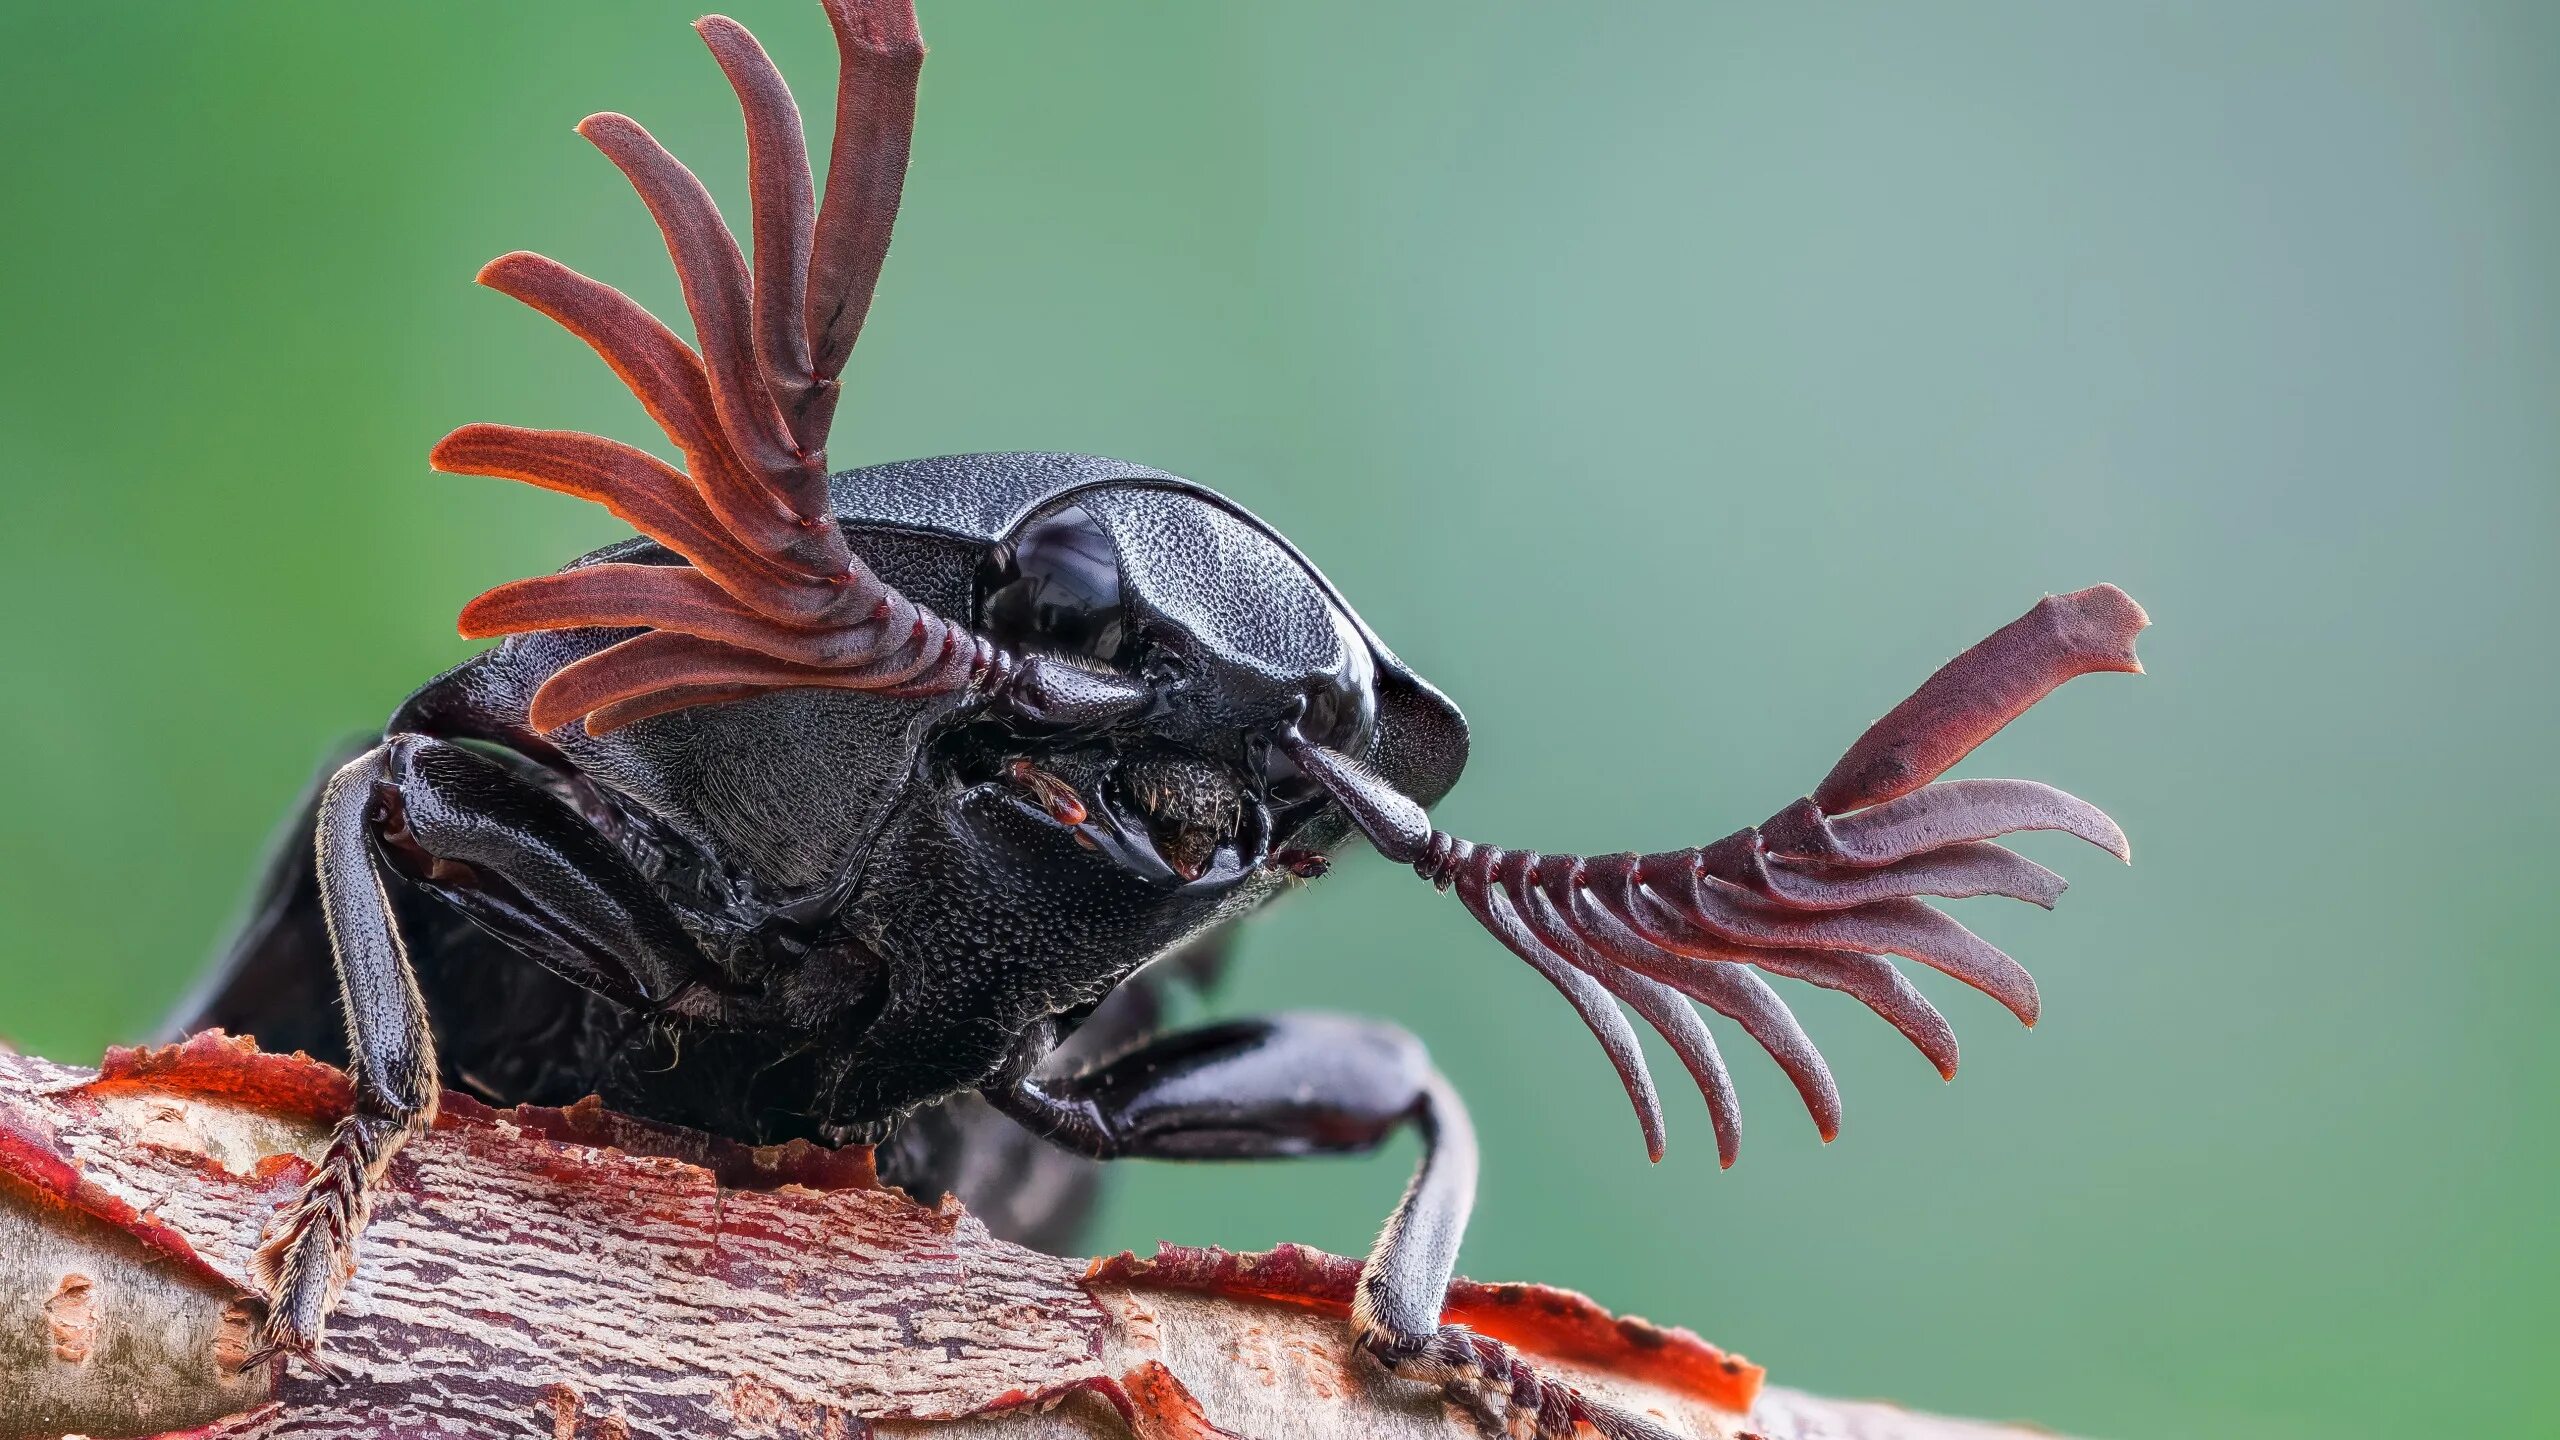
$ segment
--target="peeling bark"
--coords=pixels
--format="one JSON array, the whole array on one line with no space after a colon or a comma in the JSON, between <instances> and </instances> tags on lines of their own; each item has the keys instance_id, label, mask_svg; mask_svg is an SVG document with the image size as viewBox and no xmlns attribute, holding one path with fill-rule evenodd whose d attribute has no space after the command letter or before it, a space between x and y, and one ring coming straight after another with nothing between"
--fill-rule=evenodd
<instances>
[{"instance_id":1,"label":"peeling bark","mask_svg":"<svg viewBox=\"0 0 2560 1440\"><path fill-rule=\"evenodd\" d=\"M1474 1428L1425 1389L1384 1378L1352 1354L1342 1319L1358 1263L1295 1246L1256 1256L1170 1246L1152 1256L1066 1261L998 1241L952 1202L927 1207L877 1183L867 1152L800 1145L754 1149L584 1108L496 1112L460 1096L396 1161L326 1349L344 1384L295 1373L236 1374L259 1315L247 1281L260 1235L295 1192L348 1099L344 1076L317 1063L203 1035L181 1047L112 1053L95 1072L0 1052L0 1440L188 1433L204 1440L415 1436L621 1440L633 1436L814 1440L904 1436L1008 1440L1474 1436ZM1510 1343L1556 1375L1700 1440L1994 1440L2024 1433L1761 1389L1759 1370L1684 1331L1616 1317L1569 1291L1459 1282L1447 1316Z\"/></svg>"}]
</instances>

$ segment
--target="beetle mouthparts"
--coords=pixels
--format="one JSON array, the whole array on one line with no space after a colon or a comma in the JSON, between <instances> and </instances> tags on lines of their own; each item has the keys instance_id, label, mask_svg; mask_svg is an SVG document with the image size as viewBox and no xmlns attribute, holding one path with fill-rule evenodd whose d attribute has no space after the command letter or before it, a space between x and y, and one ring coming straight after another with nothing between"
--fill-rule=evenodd
<instances>
[{"instance_id":1,"label":"beetle mouthparts","mask_svg":"<svg viewBox=\"0 0 2560 1440\"><path fill-rule=\"evenodd\" d=\"M1141 755L1121 766L1119 784L1133 804L1164 862L1187 884L1207 872L1221 846L1238 836L1243 817L1243 797L1226 769L1207 761L1184 755Z\"/></svg>"},{"instance_id":2,"label":"beetle mouthparts","mask_svg":"<svg viewBox=\"0 0 2560 1440\"><path fill-rule=\"evenodd\" d=\"M1856 740L1813 795L1706 847L1590 858L1482 846L1433 827L1423 808L1358 760L1297 738L1283 746L1383 855L1457 895L1478 922L1561 991L1606 1051L1636 1110L1653 1157L1664 1147L1660 1102L1633 1030L1613 1000L1635 1009L1674 1050L1703 1092L1726 1166L1738 1155L1739 1101L1692 999L1739 1023L1790 1075L1826 1142L1837 1134L1841 1103L1827 1064L1759 970L1851 994L1901 1031L1948 1079L1956 1072L1957 1046L1948 1022L1883 956L1900 955L1944 972L1998 1000L2029 1025L2040 1012L2035 982L2018 963L1922 899L2002 895L2050 907L2065 886L2059 876L1992 841L2023 830L2063 830L2129 860L2124 833L2098 808L2052 787L2025 780L1937 780L1946 770L2069 678L2097 671L2140 672L2132 642L2149 618L2121 589L2106 584L2045 600L1941 668Z\"/></svg>"}]
</instances>

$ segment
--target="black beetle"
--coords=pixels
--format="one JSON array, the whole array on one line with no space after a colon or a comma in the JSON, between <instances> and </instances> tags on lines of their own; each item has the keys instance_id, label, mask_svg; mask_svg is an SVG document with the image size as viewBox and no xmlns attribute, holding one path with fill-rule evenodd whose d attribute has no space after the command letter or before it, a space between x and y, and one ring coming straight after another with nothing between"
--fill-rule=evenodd
<instances>
[{"instance_id":1,"label":"black beetle","mask_svg":"<svg viewBox=\"0 0 2560 1440\"><path fill-rule=\"evenodd\" d=\"M1059 1244L1075 1182L1036 1156L1256 1158L1368 1150L1408 1123L1425 1137L1423 1164L1365 1265L1353 1321L1362 1348L1397 1374L1434 1383L1509 1434L1661 1433L1523 1368L1503 1347L1440 1322L1477 1167L1466 1111L1409 1034L1378 1022L1300 1014L1156 1035L1142 968L1212 955L1226 926L1324 865L1351 833L1445 889L1561 991L1605 1047L1659 1156L1662 1116L1622 1001L1660 1033L1700 1084L1728 1165L1739 1134L1733 1090L1692 999L1738 1021L1791 1075L1827 1139L1839 1106L1828 1071L1760 970L1850 992L1953 1074L1947 1024L1883 956L1920 959L2035 1017L2034 984L2015 963L1918 899L1999 893L2050 905L2061 880L1991 841L2020 828L2067 829L2122 855L2123 836L2093 807L2030 781L1932 781L1979 742L2073 674L2130 669L2142 611L2110 586L2052 598L1948 665L1866 734L1808 799L1712 845L1645 856L1538 855L1456 840L1426 819L1468 755L1460 712L1392 654L1288 541L1209 489L1145 467L1081 456L1017 453L921 460L828 474L824 448L844 366L889 244L923 52L909 0L825 0L842 58L837 136L820 205L791 96L754 39L723 17L698 26L744 107L754 205L752 270L699 183L630 119L599 114L579 128L627 173L667 238L698 339L691 349L620 293L530 253L501 257L479 279L559 320L617 369L685 457L684 470L597 436L471 425L436 446L437 469L517 479L603 502L645 536L497 589L465 608L463 633L506 641L426 685L323 783L228 963L185 1018L348 1059L359 1102L261 1258L272 1298L260 1356L312 1362L365 1215L368 1188L449 1085L501 1102L605 1104L749 1141L873 1142L889 1177L925 1189L1004 1157L973 1198L1001 1229Z\"/></svg>"}]
</instances>

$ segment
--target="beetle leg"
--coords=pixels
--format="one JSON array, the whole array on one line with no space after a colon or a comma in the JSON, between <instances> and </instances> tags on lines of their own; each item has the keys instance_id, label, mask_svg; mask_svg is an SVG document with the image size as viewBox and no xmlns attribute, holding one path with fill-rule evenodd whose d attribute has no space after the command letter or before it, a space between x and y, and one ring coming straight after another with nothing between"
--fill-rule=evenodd
<instances>
[{"instance_id":1,"label":"beetle leg","mask_svg":"<svg viewBox=\"0 0 2560 1440\"><path fill-rule=\"evenodd\" d=\"M1536 1374L1507 1346L1440 1319L1473 1198L1478 1164L1475 1135L1461 1100L1412 1035L1385 1022L1302 1013L1230 1021L1165 1035L1096 1069L1065 1078L1029 1075L986 1091L994 1106L1051 1143L1096 1158L1239 1160L1370 1152L1408 1123L1420 1134L1424 1152L1414 1177L1365 1262L1351 1316L1356 1345L1395 1376L1435 1385L1495 1434L1569 1440L1580 1423L1613 1440L1665 1440L1666 1431Z\"/></svg>"},{"instance_id":2,"label":"beetle leg","mask_svg":"<svg viewBox=\"0 0 2560 1440\"><path fill-rule=\"evenodd\" d=\"M715 1011L728 987L666 905L619 850L561 801L462 746L420 735L401 733L363 753L330 776L319 799L314 845L319 893L338 972L356 1100L278 1232L258 1253L258 1274L271 1306L251 1365L291 1356L327 1373L317 1356L327 1316L353 1272L356 1241L369 1212L373 1188L401 1143L432 1120L439 1091L433 1032L383 882L386 856L556 974L639 1012L687 1004Z\"/></svg>"},{"instance_id":3,"label":"beetle leg","mask_svg":"<svg viewBox=\"0 0 2560 1440\"><path fill-rule=\"evenodd\" d=\"M560 799L463 746L417 734L394 736L385 747L380 834L394 861L481 924L564 979L637 1012L717 1010L731 985L624 852Z\"/></svg>"},{"instance_id":4,"label":"beetle leg","mask_svg":"<svg viewBox=\"0 0 2560 1440\"><path fill-rule=\"evenodd\" d=\"M369 1209L371 1188L400 1144L434 1118L438 1093L434 1047L421 996L385 892L371 833L375 786L383 779L390 748L386 743L350 761L329 778L319 802L314 852L323 907L336 958L356 1096L352 1113L337 1123L322 1162L309 1178L279 1232L258 1251L256 1271L270 1304L258 1345L242 1369L280 1357L299 1357L328 1374L316 1359L327 1315L353 1271L355 1240Z\"/></svg>"}]
</instances>

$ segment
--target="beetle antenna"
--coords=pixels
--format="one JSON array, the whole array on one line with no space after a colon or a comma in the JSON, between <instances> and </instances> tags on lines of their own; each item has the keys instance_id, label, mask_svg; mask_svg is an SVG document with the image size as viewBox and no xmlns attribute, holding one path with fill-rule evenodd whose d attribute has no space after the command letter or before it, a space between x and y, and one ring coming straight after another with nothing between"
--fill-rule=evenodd
<instances>
[{"instance_id":1,"label":"beetle antenna","mask_svg":"<svg viewBox=\"0 0 2560 1440\"><path fill-rule=\"evenodd\" d=\"M792 687L844 688L903 696L1019 692L1025 663L888 585L855 553L830 513L825 452L842 370L867 310L896 216L923 53L911 0L824 0L841 58L836 131L824 201L815 207L800 116L778 69L742 25L714 15L697 28L738 95L747 130L755 263L751 270L704 186L635 121L613 112L591 116L577 128L626 174L664 235L696 334L691 348L621 292L538 255L511 253L483 268L479 282L543 311L590 345L626 382L686 459L682 472L635 448L586 434L467 425L437 444L430 461L439 470L514 479L599 502L687 564L598 563L498 586L464 608L459 629L471 638L580 627L644 628L644 632L561 668L535 694L530 719L542 731L581 720L592 735L662 713Z\"/></svg>"},{"instance_id":2,"label":"beetle antenna","mask_svg":"<svg viewBox=\"0 0 2560 1440\"><path fill-rule=\"evenodd\" d=\"M888 5L825 0L842 61L827 186L816 220L803 308L812 379L805 399L784 408L805 445L821 448L840 393L837 380L862 330L886 254L907 168L924 49L911 0Z\"/></svg>"},{"instance_id":3,"label":"beetle antenna","mask_svg":"<svg viewBox=\"0 0 2560 1440\"><path fill-rule=\"evenodd\" d=\"M1609 998L1622 999L1668 1040L1706 1097L1725 1166L1736 1158L1740 1120L1730 1081L1689 999L1737 1021L1790 1075L1826 1142L1840 1125L1839 1095L1825 1061L1756 969L1851 994L1902 1032L1947 1079L1955 1074L1958 1048L1948 1023L1883 956L1913 958L1992 996L2031 1026L2040 1008L2034 980L2012 959L1921 899L2003 895L2050 908L2065 882L1993 840L2023 830L2062 830L2129 860L2124 833L2095 806L2035 781L1937 778L2063 682L2087 672L2140 672L2132 644L2149 619L2123 591L2106 584L2045 600L1947 664L1858 738L1812 795L1711 845L1644 855L1547 855L1473 843L1432 826L1424 809L1360 761L1299 739L1284 744L1292 759L1327 791L1378 851L1459 897L1480 924L1564 992L1618 1068L1657 1160L1661 1152L1659 1108L1629 1027Z\"/></svg>"}]
</instances>

